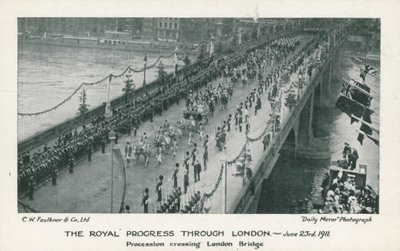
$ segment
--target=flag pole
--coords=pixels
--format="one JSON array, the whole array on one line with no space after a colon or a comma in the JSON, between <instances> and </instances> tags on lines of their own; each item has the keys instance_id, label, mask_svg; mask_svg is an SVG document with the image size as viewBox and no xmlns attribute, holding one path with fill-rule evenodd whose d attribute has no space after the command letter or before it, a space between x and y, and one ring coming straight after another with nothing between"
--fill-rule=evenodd
<instances>
[{"instance_id":1,"label":"flag pole","mask_svg":"<svg viewBox=\"0 0 400 251\"><path fill-rule=\"evenodd\" d=\"M353 114L352 113L351 117L370 127L375 131L378 132L380 131L370 123L369 123L365 121L361 118L358 117Z\"/></svg>"}]
</instances>

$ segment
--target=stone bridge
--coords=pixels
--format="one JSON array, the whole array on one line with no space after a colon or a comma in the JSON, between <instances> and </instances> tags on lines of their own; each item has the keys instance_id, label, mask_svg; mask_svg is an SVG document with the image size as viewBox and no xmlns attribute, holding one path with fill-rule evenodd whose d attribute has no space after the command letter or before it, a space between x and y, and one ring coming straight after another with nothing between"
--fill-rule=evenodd
<instances>
[{"instance_id":1,"label":"stone bridge","mask_svg":"<svg viewBox=\"0 0 400 251\"><path fill-rule=\"evenodd\" d=\"M230 187L235 185L229 184L229 177L227 187L229 200L226 204L225 213L256 213L261 190L262 190L263 181L269 177L277 161L280 154L280 150L285 147L291 148L294 158L298 157L312 159L330 159L330 153L327 144L321 139L314 137L312 126L314 115L314 107L331 105L334 98L331 94L331 85L332 75L334 68L339 66L339 51L340 45L338 44L325 55L320 64L314 71L310 80L302 89L300 94L300 98L295 107L291 109L281 122L280 130L272 134L270 145L265 151L261 153L261 158L253 159L254 171L252 182L242 185L241 189ZM231 193L236 190L235 194Z\"/></svg>"}]
</instances>

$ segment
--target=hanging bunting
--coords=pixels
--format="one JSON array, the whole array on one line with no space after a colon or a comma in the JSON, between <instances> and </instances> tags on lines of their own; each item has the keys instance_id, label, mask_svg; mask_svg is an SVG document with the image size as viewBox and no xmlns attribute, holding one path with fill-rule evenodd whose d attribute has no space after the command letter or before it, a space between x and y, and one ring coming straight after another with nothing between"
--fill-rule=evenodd
<instances>
[{"instance_id":1,"label":"hanging bunting","mask_svg":"<svg viewBox=\"0 0 400 251\"><path fill-rule=\"evenodd\" d=\"M21 116L35 116L40 115L46 113L47 113L56 109L71 99L84 85L85 84L80 84L78 88L73 91L68 97L61 102L55 106L46 110L40 112L28 113L22 113L18 112L18 115Z\"/></svg>"}]
</instances>

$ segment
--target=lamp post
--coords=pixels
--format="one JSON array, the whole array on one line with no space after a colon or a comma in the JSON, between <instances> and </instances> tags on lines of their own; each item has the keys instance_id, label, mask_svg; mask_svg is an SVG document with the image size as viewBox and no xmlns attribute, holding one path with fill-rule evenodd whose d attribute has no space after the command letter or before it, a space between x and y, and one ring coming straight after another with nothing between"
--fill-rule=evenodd
<instances>
[{"instance_id":1,"label":"lamp post","mask_svg":"<svg viewBox=\"0 0 400 251\"><path fill-rule=\"evenodd\" d=\"M227 214L227 181L228 176L227 175L227 160L226 145L224 148L224 159L220 161L223 163L224 167L223 174L224 172L224 188L223 205L223 213L226 214Z\"/></svg>"},{"instance_id":2,"label":"lamp post","mask_svg":"<svg viewBox=\"0 0 400 251\"><path fill-rule=\"evenodd\" d=\"M109 139L111 142L111 202L110 211L112 214L113 210L113 151L114 143L113 143L116 138L116 135L114 131L112 129L109 133Z\"/></svg>"},{"instance_id":3,"label":"lamp post","mask_svg":"<svg viewBox=\"0 0 400 251\"><path fill-rule=\"evenodd\" d=\"M146 73L147 59L147 54L145 54L144 61L144 75L143 84L143 88L144 86L146 91L147 91L146 80Z\"/></svg>"}]
</instances>

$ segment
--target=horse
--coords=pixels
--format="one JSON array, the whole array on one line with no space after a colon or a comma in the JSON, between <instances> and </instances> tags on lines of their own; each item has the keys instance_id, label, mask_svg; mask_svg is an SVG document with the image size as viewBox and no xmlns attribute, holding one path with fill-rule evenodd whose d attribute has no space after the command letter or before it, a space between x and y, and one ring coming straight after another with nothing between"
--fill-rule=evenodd
<instances>
[{"instance_id":1,"label":"horse","mask_svg":"<svg viewBox=\"0 0 400 251\"><path fill-rule=\"evenodd\" d=\"M172 141L170 136L167 132L164 136L164 134L159 135L155 135L155 146L157 150L160 146L162 150L162 151L166 150L166 149L171 147L171 145Z\"/></svg>"},{"instance_id":2,"label":"horse","mask_svg":"<svg viewBox=\"0 0 400 251\"><path fill-rule=\"evenodd\" d=\"M190 120L186 119L182 119L177 122L177 127L182 131L180 132L184 132L186 133L190 131L195 131L195 125L193 125L193 124Z\"/></svg>"},{"instance_id":3,"label":"horse","mask_svg":"<svg viewBox=\"0 0 400 251\"><path fill-rule=\"evenodd\" d=\"M141 145L134 145L133 149L134 157L135 155L135 160L138 161L140 160L140 156L143 155L145 163L145 165L146 167L150 158L151 152L149 144L143 144Z\"/></svg>"},{"instance_id":4,"label":"horse","mask_svg":"<svg viewBox=\"0 0 400 251\"><path fill-rule=\"evenodd\" d=\"M168 134L171 139L176 139L182 135L182 132L178 127L172 126L169 129L169 130Z\"/></svg>"}]
</instances>

